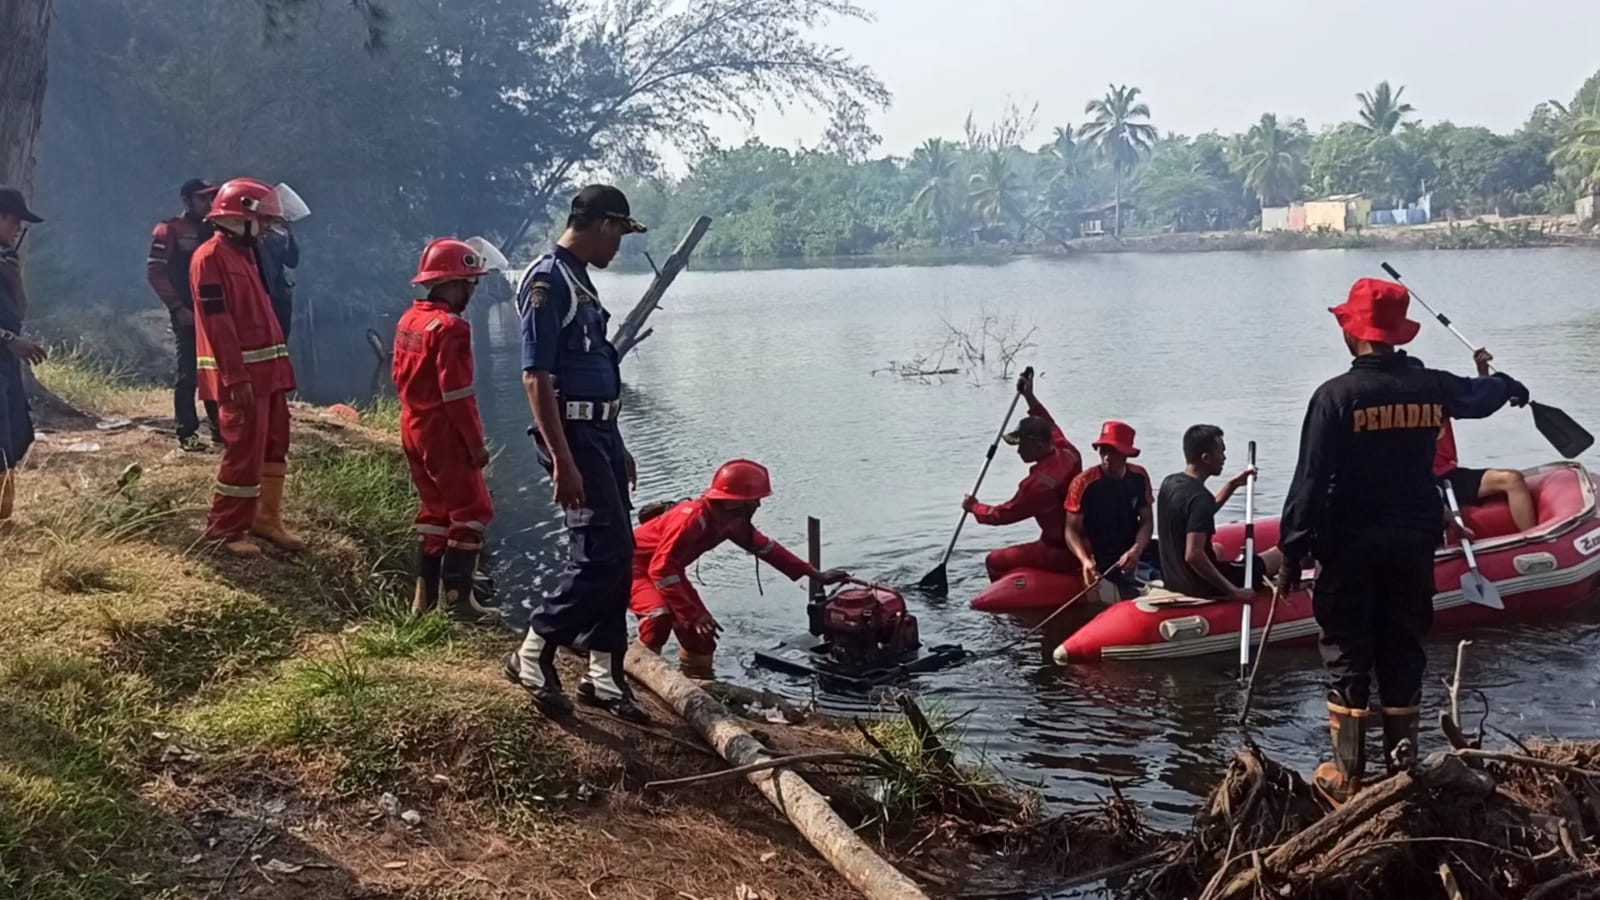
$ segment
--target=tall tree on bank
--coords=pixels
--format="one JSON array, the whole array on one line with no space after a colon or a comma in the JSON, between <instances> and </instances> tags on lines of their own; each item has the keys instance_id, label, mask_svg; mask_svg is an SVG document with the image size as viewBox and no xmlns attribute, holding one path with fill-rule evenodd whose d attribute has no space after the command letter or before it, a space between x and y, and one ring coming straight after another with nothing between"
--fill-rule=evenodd
<instances>
[{"instance_id":1,"label":"tall tree on bank","mask_svg":"<svg viewBox=\"0 0 1600 900\"><path fill-rule=\"evenodd\" d=\"M550 201L583 166L597 162L615 169L638 170L656 165L649 148L664 141L686 149L705 149L712 145L707 119L729 115L751 124L763 103L831 105L847 102L883 107L890 101L888 90L865 66L856 63L841 49L814 41L808 34L831 18L872 19L868 13L848 0L700 0L678 11L675 0L625 0L605 4L570 39L570 65L586 72L582 102L550 110L569 130L567 145L551 159L535 161L527 215L504 238L509 246L520 246L547 217Z\"/></svg>"},{"instance_id":2,"label":"tall tree on bank","mask_svg":"<svg viewBox=\"0 0 1600 900\"><path fill-rule=\"evenodd\" d=\"M1148 105L1138 100L1140 88L1122 85L1108 85L1109 91L1103 98L1090 101L1084 111L1093 118L1083 127L1081 138L1094 144L1111 160L1115 173L1114 206L1114 236L1121 237L1121 221L1122 191L1126 174L1154 145L1158 135L1154 126L1149 123L1150 113Z\"/></svg>"},{"instance_id":3,"label":"tall tree on bank","mask_svg":"<svg viewBox=\"0 0 1600 900\"><path fill-rule=\"evenodd\" d=\"M1002 148L986 151L979 167L970 177L970 200L974 213L988 225L998 225L1008 218L1019 220L1019 238L1029 222L1019 210L1017 200L1021 187L1020 179L1008 150Z\"/></svg>"},{"instance_id":4,"label":"tall tree on bank","mask_svg":"<svg viewBox=\"0 0 1600 900\"><path fill-rule=\"evenodd\" d=\"M940 239L948 236L956 208L955 179L957 164L955 149L949 142L939 138L931 138L915 149L907 167L916 180L917 191L912 200L912 211L921 221L932 222Z\"/></svg>"},{"instance_id":5,"label":"tall tree on bank","mask_svg":"<svg viewBox=\"0 0 1600 900\"><path fill-rule=\"evenodd\" d=\"M1255 196L1262 207L1275 206L1293 199L1303 182L1302 147L1303 123L1296 122L1298 129L1280 127L1275 114L1267 113L1244 136L1236 169L1243 179L1245 185Z\"/></svg>"},{"instance_id":6,"label":"tall tree on bank","mask_svg":"<svg viewBox=\"0 0 1600 900\"><path fill-rule=\"evenodd\" d=\"M1379 83L1372 92L1360 92L1355 95L1360 104L1359 123L1361 128L1377 136L1392 135L1402 122L1415 109L1411 104L1400 102L1405 88L1392 89L1387 80Z\"/></svg>"},{"instance_id":7,"label":"tall tree on bank","mask_svg":"<svg viewBox=\"0 0 1600 900\"><path fill-rule=\"evenodd\" d=\"M27 195L32 193L35 142L41 122L46 79L48 34L52 16L53 0L4 0L0 5L0 33L4 48L0 53L0 184L18 185Z\"/></svg>"}]
</instances>

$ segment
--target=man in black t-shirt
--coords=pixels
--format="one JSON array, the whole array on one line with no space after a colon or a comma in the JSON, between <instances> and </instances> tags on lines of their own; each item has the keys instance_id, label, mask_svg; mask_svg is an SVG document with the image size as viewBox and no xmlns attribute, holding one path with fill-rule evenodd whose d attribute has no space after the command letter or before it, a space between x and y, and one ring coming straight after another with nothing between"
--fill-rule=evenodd
<instances>
[{"instance_id":1,"label":"man in black t-shirt","mask_svg":"<svg viewBox=\"0 0 1600 900\"><path fill-rule=\"evenodd\" d=\"M1275 548L1255 557L1252 585L1245 586L1243 561L1221 563L1212 540L1216 530L1215 514L1254 471L1248 468L1233 477L1214 495L1204 486L1207 478L1220 475L1226 462L1226 447L1220 427L1202 424L1189 427L1183 438L1186 470L1166 477L1160 489L1157 504L1158 542L1165 588L1177 593L1200 598L1227 598L1239 602L1250 602L1256 589L1277 572L1282 556Z\"/></svg>"},{"instance_id":2,"label":"man in black t-shirt","mask_svg":"<svg viewBox=\"0 0 1600 900\"><path fill-rule=\"evenodd\" d=\"M1066 502L1068 545L1082 563L1086 585L1102 577L1116 585L1123 600L1138 596L1140 587L1135 575L1153 535L1153 497L1149 475L1143 468L1128 461L1140 452L1134 445L1134 428L1120 421L1105 422L1099 439L1092 445L1101 456L1101 464L1078 475L1069 486Z\"/></svg>"}]
</instances>

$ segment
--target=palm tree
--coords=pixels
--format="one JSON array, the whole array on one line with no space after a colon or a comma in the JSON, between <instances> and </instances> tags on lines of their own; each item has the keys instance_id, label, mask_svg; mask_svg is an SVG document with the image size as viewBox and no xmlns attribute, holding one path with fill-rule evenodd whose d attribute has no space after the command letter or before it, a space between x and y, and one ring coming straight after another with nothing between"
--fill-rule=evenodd
<instances>
[{"instance_id":1,"label":"palm tree","mask_svg":"<svg viewBox=\"0 0 1600 900\"><path fill-rule=\"evenodd\" d=\"M1088 102L1085 112L1094 118L1081 129L1080 138L1094 144L1112 161L1116 176L1114 206L1114 234L1119 237L1122 187L1125 173L1137 163L1140 156L1150 151L1157 138L1157 130L1148 121L1151 114L1147 104L1138 101L1139 88L1109 84L1106 97Z\"/></svg>"},{"instance_id":2,"label":"palm tree","mask_svg":"<svg viewBox=\"0 0 1600 900\"><path fill-rule=\"evenodd\" d=\"M1280 127L1275 114L1267 113L1245 134L1236 168L1246 186L1257 198L1262 207L1272 206L1292 198L1302 182L1301 142L1295 130Z\"/></svg>"},{"instance_id":3,"label":"palm tree","mask_svg":"<svg viewBox=\"0 0 1600 900\"><path fill-rule=\"evenodd\" d=\"M1399 102L1405 86L1392 90L1388 81L1381 81L1371 93L1361 92L1355 95L1361 105L1359 116L1361 128L1376 135L1391 135L1406 116L1414 111L1413 105Z\"/></svg>"},{"instance_id":4,"label":"palm tree","mask_svg":"<svg viewBox=\"0 0 1600 900\"><path fill-rule=\"evenodd\" d=\"M1567 106L1553 99L1550 103L1555 110L1558 135L1556 146L1550 155L1550 162L1556 166L1560 180L1573 189L1581 191L1600 185L1600 100L1588 109Z\"/></svg>"},{"instance_id":5,"label":"palm tree","mask_svg":"<svg viewBox=\"0 0 1600 900\"><path fill-rule=\"evenodd\" d=\"M1028 219L1017 211L1016 196L1020 190L1020 180L1007 149L998 149L985 152L980 168L972 174L969 180L970 191L969 198L974 212L989 224L996 224L1008 217L1014 217L1026 224Z\"/></svg>"},{"instance_id":6,"label":"palm tree","mask_svg":"<svg viewBox=\"0 0 1600 900\"><path fill-rule=\"evenodd\" d=\"M921 186L912 201L912 209L919 217L936 225L941 236L945 235L953 204L954 178L958 161L953 147L949 142L932 137L914 151L908 167L921 180Z\"/></svg>"}]
</instances>

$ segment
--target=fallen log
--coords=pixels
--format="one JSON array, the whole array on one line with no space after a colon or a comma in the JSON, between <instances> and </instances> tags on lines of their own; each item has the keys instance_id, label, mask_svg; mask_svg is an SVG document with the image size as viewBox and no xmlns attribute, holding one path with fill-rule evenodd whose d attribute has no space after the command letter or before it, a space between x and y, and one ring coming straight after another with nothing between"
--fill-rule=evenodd
<instances>
[{"instance_id":1,"label":"fallen log","mask_svg":"<svg viewBox=\"0 0 1600 900\"><path fill-rule=\"evenodd\" d=\"M920 887L874 852L804 779L789 769L769 769L749 772L745 777L780 811L785 814L804 838L854 887L870 900L928 900ZM636 644L628 650L625 670L684 717L724 759L734 766L749 766L776 758L741 725L725 707L659 657Z\"/></svg>"},{"instance_id":2,"label":"fallen log","mask_svg":"<svg viewBox=\"0 0 1600 900\"><path fill-rule=\"evenodd\" d=\"M1487 794L1495 789L1492 780L1484 773L1471 769L1460 759L1452 755L1434 754L1413 772L1397 775L1359 793L1336 811L1288 840L1255 865L1237 875L1215 896L1216 900L1227 900L1254 896L1260 885L1307 862L1330 848L1383 811L1424 791L1438 789L1450 789L1464 793Z\"/></svg>"},{"instance_id":3,"label":"fallen log","mask_svg":"<svg viewBox=\"0 0 1600 900\"><path fill-rule=\"evenodd\" d=\"M655 276L648 288L618 328L612 342L617 350L619 361L654 331L644 329L647 319L658 307L663 296L677 276L686 266L693 251L711 225L710 217L702 216L697 218Z\"/></svg>"}]
</instances>

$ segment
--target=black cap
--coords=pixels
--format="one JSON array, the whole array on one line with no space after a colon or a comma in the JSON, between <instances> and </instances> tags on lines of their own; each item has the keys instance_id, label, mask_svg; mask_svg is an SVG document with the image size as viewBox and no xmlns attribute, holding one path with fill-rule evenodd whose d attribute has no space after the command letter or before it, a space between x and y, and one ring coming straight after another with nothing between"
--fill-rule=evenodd
<instances>
[{"instance_id":1,"label":"black cap","mask_svg":"<svg viewBox=\"0 0 1600 900\"><path fill-rule=\"evenodd\" d=\"M186 200L195 195L208 194L215 194L218 188L203 179L197 178L192 178L183 183L180 189L180 197Z\"/></svg>"},{"instance_id":2,"label":"black cap","mask_svg":"<svg viewBox=\"0 0 1600 900\"><path fill-rule=\"evenodd\" d=\"M572 216L597 217L618 220L625 224L628 233L645 233L647 228L632 218L629 202L621 190L611 185L594 184L585 187L572 199L571 212Z\"/></svg>"},{"instance_id":3,"label":"black cap","mask_svg":"<svg viewBox=\"0 0 1600 900\"><path fill-rule=\"evenodd\" d=\"M9 186L0 186L0 215L14 215L26 222L33 223L40 223L44 220L30 210L20 190Z\"/></svg>"},{"instance_id":4,"label":"black cap","mask_svg":"<svg viewBox=\"0 0 1600 900\"><path fill-rule=\"evenodd\" d=\"M1016 429L1004 435L1003 439L1007 444L1015 446L1025 440L1051 442L1053 437L1052 433L1053 429L1051 420L1041 416L1026 416L1020 420Z\"/></svg>"}]
</instances>

